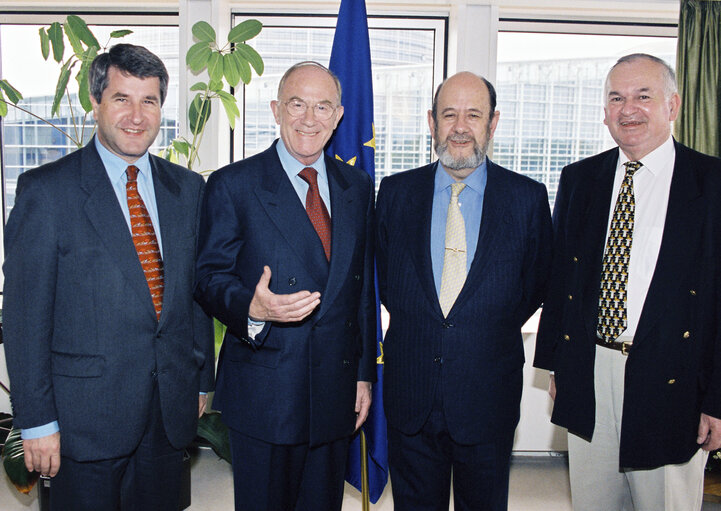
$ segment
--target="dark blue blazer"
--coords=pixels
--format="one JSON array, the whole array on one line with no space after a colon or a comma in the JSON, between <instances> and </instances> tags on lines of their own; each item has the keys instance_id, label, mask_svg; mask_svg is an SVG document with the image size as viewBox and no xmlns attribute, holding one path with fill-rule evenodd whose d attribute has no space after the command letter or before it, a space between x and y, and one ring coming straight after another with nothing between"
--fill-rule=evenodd
<instances>
[{"instance_id":1,"label":"dark blue blazer","mask_svg":"<svg viewBox=\"0 0 721 511\"><path fill-rule=\"evenodd\" d=\"M384 342L384 407L389 424L407 435L419 432L430 412L436 389L439 385L449 432L456 442L467 444L493 441L512 432L518 422L524 358L521 327L540 305L551 259L551 220L545 185L505 169L487 160L488 173L477 249L465 285L446 319L441 312L433 276L430 249L430 231L436 163L384 178L381 184L377 202L377 261L381 299L390 313L390 324Z\"/></svg>"},{"instance_id":2,"label":"dark blue blazer","mask_svg":"<svg viewBox=\"0 0 721 511\"><path fill-rule=\"evenodd\" d=\"M228 326L219 361L217 387L213 407L222 411L224 420L233 430L274 444L323 443L350 435L354 430L357 381L375 381L375 305L373 275L373 185L367 173L326 156L325 160L330 190L332 225L331 258L328 263L320 240L280 162L274 144L264 152L214 172L208 181L202 215L195 295L205 310ZM268 323L254 340L247 335L248 308L265 264L272 269L271 291L280 295L305 290L321 292L321 304L308 318L298 323Z\"/></svg>"},{"instance_id":3,"label":"dark blue blazer","mask_svg":"<svg viewBox=\"0 0 721 511\"><path fill-rule=\"evenodd\" d=\"M212 323L192 299L196 234L204 180L199 175L151 155L151 161L163 249L165 290L162 314L157 321L148 287L129 229L93 141L57 161L23 173L18 180L16 201L7 223L5 233L3 330L16 427L28 428L59 421L62 454L80 461L106 459L127 455L136 448L145 429L156 375L164 424L170 443L181 449L195 437L199 391L212 390L214 365Z\"/></svg>"},{"instance_id":4,"label":"dark blue blazer","mask_svg":"<svg viewBox=\"0 0 721 511\"><path fill-rule=\"evenodd\" d=\"M721 194L721 161L675 143L676 155L660 252L634 339L634 344L626 362L625 386L619 463L623 467L646 468L686 462L697 451L696 437L701 412L721 418ZM555 371L557 392L551 421L587 439L593 436L595 411L594 374L595 344L601 269L615 171L619 152L616 148L573 164L563 169L554 211L555 251L550 290L544 305L538 336L534 366Z\"/></svg>"}]
</instances>

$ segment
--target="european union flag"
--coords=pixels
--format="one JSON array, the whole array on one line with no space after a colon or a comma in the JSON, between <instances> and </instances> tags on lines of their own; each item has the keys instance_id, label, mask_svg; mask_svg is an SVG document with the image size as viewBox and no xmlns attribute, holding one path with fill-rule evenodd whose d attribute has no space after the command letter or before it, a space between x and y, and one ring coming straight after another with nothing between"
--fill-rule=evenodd
<instances>
[{"instance_id":1,"label":"european union flag","mask_svg":"<svg viewBox=\"0 0 721 511\"><path fill-rule=\"evenodd\" d=\"M342 103L344 107L344 116L334 134L327 151L328 155L364 169L375 182L374 158L375 154L375 130L373 122L373 101L371 63L365 0L342 0L339 11L329 67L339 78L342 86ZM381 341L382 335L380 323L379 304L376 303L378 320L377 331L378 382L373 386L371 411L363 429L365 433L369 458L369 490L371 502L376 503L380 497L387 482L388 474L386 427L382 397L383 366ZM360 464L360 440L357 436L351 446L345 479L360 491L362 486Z\"/></svg>"}]
</instances>

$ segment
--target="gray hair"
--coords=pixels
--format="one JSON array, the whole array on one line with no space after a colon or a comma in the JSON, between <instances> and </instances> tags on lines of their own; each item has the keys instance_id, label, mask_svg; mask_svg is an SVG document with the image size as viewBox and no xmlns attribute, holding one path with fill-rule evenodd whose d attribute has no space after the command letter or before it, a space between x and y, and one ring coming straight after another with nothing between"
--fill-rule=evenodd
<instances>
[{"instance_id":1,"label":"gray hair","mask_svg":"<svg viewBox=\"0 0 721 511\"><path fill-rule=\"evenodd\" d=\"M109 84L108 72L110 68L114 67L123 73L139 78L157 77L159 81L161 106L164 102L167 94L168 80L168 72L161 59L144 47L124 43L114 45L108 52L100 54L93 60L89 72L89 82L90 92L97 102L101 102L102 94Z\"/></svg>"},{"instance_id":2,"label":"gray hair","mask_svg":"<svg viewBox=\"0 0 721 511\"><path fill-rule=\"evenodd\" d=\"M292 73L301 68L306 67L315 67L320 69L329 75L333 80L336 87L338 98L338 104L341 104L342 90L340 80L331 70L319 63L314 61L302 61L291 66L283 75L279 83L277 96L278 96L279 101L281 93L286 81Z\"/></svg>"},{"instance_id":3,"label":"gray hair","mask_svg":"<svg viewBox=\"0 0 721 511\"><path fill-rule=\"evenodd\" d=\"M664 83L664 91L666 99L670 98L674 94L678 91L675 72L673 68L664 60L649 54L641 53L635 53L621 57L610 69L606 77L604 88L604 104L607 100L610 89L610 76L615 68L624 63L631 63L640 60L647 60L661 66Z\"/></svg>"}]
</instances>

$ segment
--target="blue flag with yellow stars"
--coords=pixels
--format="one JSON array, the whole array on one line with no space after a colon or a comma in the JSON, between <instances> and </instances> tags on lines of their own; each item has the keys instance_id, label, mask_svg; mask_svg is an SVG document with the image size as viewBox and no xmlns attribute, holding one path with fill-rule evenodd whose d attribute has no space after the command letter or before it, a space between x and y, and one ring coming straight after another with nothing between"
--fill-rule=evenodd
<instances>
[{"instance_id":1,"label":"blue flag with yellow stars","mask_svg":"<svg viewBox=\"0 0 721 511\"><path fill-rule=\"evenodd\" d=\"M373 102L371 61L365 0L342 0L339 11L329 67L339 77L342 88L342 103L344 107L344 115L327 148L327 155L366 170L375 184L375 130L373 122ZM370 502L377 503L388 480L388 460L385 417L383 413L382 390L383 368L379 304L377 303L377 364L378 380L372 388L372 404L369 416L362 428L365 432L369 461L369 484ZM358 435L351 444L345 480L361 491L360 439Z\"/></svg>"}]
</instances>

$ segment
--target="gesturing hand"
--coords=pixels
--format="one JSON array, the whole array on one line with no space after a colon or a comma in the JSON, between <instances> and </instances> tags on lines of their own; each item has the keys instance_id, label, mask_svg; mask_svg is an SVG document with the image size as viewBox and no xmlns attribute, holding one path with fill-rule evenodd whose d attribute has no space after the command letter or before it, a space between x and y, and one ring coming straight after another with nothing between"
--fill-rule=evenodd
<instances>
[{"instance_id":1,"label":"gesturing hand","mask_svg":"<svg viewBox=\"0 0 721 511\"><path fill-rule=\"evenodd\" d=\"M249 318L254 321L293 322L300 321L309 315L320 303L320 293L305 290L290 294L275 294L270 291L269 286L272 272L268 266L264 266L264 270L257 285L249 307Z\"/></svg>"}]
</instances>

